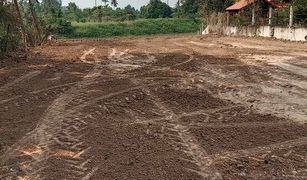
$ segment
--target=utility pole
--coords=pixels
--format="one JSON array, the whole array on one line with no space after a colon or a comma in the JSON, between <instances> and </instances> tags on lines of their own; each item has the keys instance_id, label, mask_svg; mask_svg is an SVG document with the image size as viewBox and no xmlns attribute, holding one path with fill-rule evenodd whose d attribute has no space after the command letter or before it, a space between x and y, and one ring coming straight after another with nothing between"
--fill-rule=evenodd
<instances>
[{"instance_id":1,"label":"utility pole","mask_svg":"<svg viewBox=\"0 0 307 180\"><path fill-rule=\"evenodd\" d=\"M95 7L97 7L97 0L95 0Z\"/></svg>"}]
</instances>

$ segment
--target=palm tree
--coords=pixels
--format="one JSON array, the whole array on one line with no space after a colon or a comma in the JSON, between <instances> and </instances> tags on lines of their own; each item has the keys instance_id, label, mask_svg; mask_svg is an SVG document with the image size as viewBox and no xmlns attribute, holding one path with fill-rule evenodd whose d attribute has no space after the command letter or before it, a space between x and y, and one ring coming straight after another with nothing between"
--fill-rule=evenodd
<instances>
[{"instance_id":1,"label":"palm tree","mask_svg":"<svg viewBox=\"0 0 307 180\"><path fill-rule=\"evenodd\" d=\"M117 0L111 0L111 5L115 7L117 7L118 3Z\"/></svg>"}]
</instances>

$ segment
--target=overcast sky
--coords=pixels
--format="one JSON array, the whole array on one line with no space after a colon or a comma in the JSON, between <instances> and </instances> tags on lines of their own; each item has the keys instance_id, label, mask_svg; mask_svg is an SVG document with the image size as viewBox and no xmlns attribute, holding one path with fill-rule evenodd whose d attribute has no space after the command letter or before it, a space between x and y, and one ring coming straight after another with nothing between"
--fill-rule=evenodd
<instances>
[{"instance_id":1,"label":"overcast sky","mask_svg":"<svg viewBox=\"0 0 307 180\"><path fill-rule=\"evenodd\" d=\"M129 4L138 9L142 6L147 4L150 1L148 0L118 0L119 6L120 8L127 6ZM78 6L82 8L93 7L95 3L95 0L62 0L64 6L68 4L70 2L75 2ZM169 0L169 5L172 7L174 7L176 3L177 0ZM97 0L98 5L99 4L102 4L101 0ZM163 2L167 2L167 0L162 0Z\"/></svg>"}]
</instances>

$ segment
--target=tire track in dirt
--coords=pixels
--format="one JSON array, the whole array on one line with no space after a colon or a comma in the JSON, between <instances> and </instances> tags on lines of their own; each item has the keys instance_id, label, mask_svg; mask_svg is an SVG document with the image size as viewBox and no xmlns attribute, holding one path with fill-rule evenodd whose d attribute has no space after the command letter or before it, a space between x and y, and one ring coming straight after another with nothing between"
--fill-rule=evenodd
<instances>
[{"instance_id":1,"label":"tire track in dirt","mask_svg":"<svg viewBox=\"0 0 307 180\"><path fill-rule=\"evenodd\" d=\"M304 93L294 93L297 92L294 87L282 86L286 83L277 78L272 82L264 80L258 83L245 80L243 76L239 76L233 73L223 72L223 65L218 66L210 64L207 64L201 69L205 72L210 72L211 76L208 78L207 74L203 75L202 72L193 73L192 76L219 88L217 93L211 94L215 97L226 100L229 100L235 103L240 103L247 107L253 106L253 107L258 113L263 114L269 113L282 118L289 118L296 122L303 123L306 121L306 102L302 99L306 98ZM284 74L269 67L265 67L267 71L270 72L269 76L272 77L276 76L282 78ZM259 80L259 77L250 72L250 74L244 75ZM199 83L199 88L207 88L201 83ZM304 85L302 80L299 85ZM246 64L244 65L248 66L250 65ZM257 69L259 67L253 67ZM221 89L226 88L228 89Z\"/></svg>"},{"instance_id":2,"label":"tire track in dirt","mask_svg":"<svg viewBox=\"0 0 307 180\"><path fill-rule=\"evenodd\" d=\"M1 87L0 88L0 92L3 91L7 91L8 89L16 84L18 84L18 83L23 81L28 80L40 74L42 72L40 71L34 71L30 72L25 75L18 78L13 81L8 83Z\"/></svg>"},{"instance_id":3,"label":"tire track in dirt","mask_svg":"<svg viewBox=\"0 0 307 180\"><path fill-rule=\"evenodd\" d=\"M197 141L188 131L189 131L188 127L181 125L176 122L179 119L172 110L165 105L158 97L154 95L148 87L150 86L143 81L147 79L131 78L132 83L139 89L142 89L148 96L152 98L157 107L159 107L166 116L165 118L168 122L163 124L162 127L166 126L169 130L174 132L177 136L176 137L180 139L180 145L185 149L184 152L188 155L192 157L193 161L192 163L196 164L200 168L197 170L191 169L186 166L186 170L191 172L196 173L203 177L205 179L222 179L221 175L212 165L211 161L208 157L208 155L205 150L201 147ZM121 58L124 54L128 53L128 50L124 51L124 53L120 53L115 50L113 50L108 59L112 59L115 62L121 61L128 62L130 56L126 55L129 58ZM108 97L122 93L126 92L128 90L124 90L123 92L113 93L100 98L99 99ZM161 68L161 67L156 68L151 66L155 70L165 70L170 69L166 67ZM193 60L193 56L189 56L188 60L182 63L186 63ZM137 118L134 122L138 123L140 122ZM172 142L178 145L178 142L174 141ZM133 89L128 89L129 90Z\"/></svg>"},{"instance_id":4,"label":"tire track in dirt","mask_svg":"<svg viewBox=\"0 0 307 180\"><path fill-rule=\"evenodd\" d=\"M157 107L159 107L163 113L166 115L164 119L167 121L163 124L162 128L165 126L167 130L173 132L165 135L170 139L175 138L177 140L172 140L172 143L177 146L181 146L184 150L182 150L194 160L191 162L195 164L200 168L197 170L186 168L186 170L196 173L203 177L205 179L222 179L221 175L212 165L212 161L205 150L201 146L195 138L191 135L189 131L189 127L182 125L178 123L179 118L168 106L163 103L161 99L153 94L149 88L145 88L143 89L147 94L155 100L153 100ZM133 81L137 84L142 84L144 83L137 80ZM185 161L190 161L189 159Z\"/></svg>"},{"instance_id":5,"label":"tire track in dirt","mask_svg":"<svg viewBox=\"0 0 307 180\"><path fill-rule=\"evenodd\" d=\"M92 100L89 100L86 96L86 87L91 84L97 77L101 77L101 73L100 73L104 66L102 65L96 65L91 72L73 87L56 99L52 105L48 109L37 128L21 141L13 147L11 147L11 150L18 149L17 151L10 153L5 153L5 157L19 158L23 156L30 156L32 160L18 162L20 166L17 168L22 170L22 175L17 172L13 173L13 177L26 178L43 178L46 172L63 172L62 175L65 174L65 177L88 179L98 170L98 166L90 170L84 167L91 160L87 159L82 159L81 155L90 150L90 147L84 147L84 143L81 139L84 135L79 133L86 129L87 123L82 119L88 116L79 113L83 108L94 104L98 101L122 94L123 93L142 88L144 86L133 87L117 92L111 93ZM54 163L54 161L60 161L59 167L47 167L51 162ZM6 158L1 157L2 162L7 162L10 158L4 159ZM126 55L127 50L123 53L120 53L120 56ZM91 52L85 52L85 54L92 54L92 49ZM23 146L23 145L28 143L32 145ZM45 167L44 169L40 169L39 167ZM52 175L56 177L57 173ZM12 177L11 171L9 176ZM79 134L78 136L74 134ZM74 169L67 168L69 167Z\"/></svg>"},{"instance_id":6,"label":"tire track in dirt","mask_svg":"<svg viewBox=\"0 0 307 180\"><path fill-rule=\"evenodd\" d=\"M300 146L307 145L307 137L302 137L297 139L281 142L272 144L265 146L256 147L254 148L244 149L236 151L225 152L211 155L210 158L215 159L213 160L226 159L232 159L240 157L245 157L257 154L271 152L275 150L287 149L291 149L291 148Z\"/></svg>"},{"instance_id":7,"label":"tire track in dirt","mask_svg":"<svg viewBox=\"0 0 307 180\"><path fill-rule=\"evenodd\" d=\"M183 62L175 64L175 65L172 66L174 67L179 66L185 64L186 64L192 61L193 59L194 61L194 56L191 54L187 54L189 57L189 59Z\"/></svg>"},{"instance_id":8,"label":"tire track in dirt","mask_svg":"<svg viewBox=\"0 0 307 180\"><path fill-rule=\"evenodd\" d=\"M16 96L8 99L0 100L0 104L4 104L11 101L18 99L22 97L22 95L18 95L20 96Z\"/></svg>"},{"instance_id":9,"label":"tire track in dirt","mask_svg":"<svg viewBox=\"0 0 307 180\"><path fill-rule=\"evenodd\" d=\"M231 123L224 124L220 123L211 123L205 124L203 123L208 121L203 121L205 122L197 123L198 122L194 123L193 122L189 123L189 127L197 128L202 127L219 128L234 128L234 127L238 128L242 128L247 127L245 128L252 127L258 127L260 128L264 126L267 127L274 127L277 125L287 125L291 124L288 122L249 122Z\"/></svg>"},{"instance_id":10,"label":"tire track in dirt","mask_svg":"<svg viewBox=\"0 0 307 180\"><path fill-rule=\"evenodd\" d=\"M72 84L73 88L63 90L67 96L61 96L58 98L64 98L58 103L66 103L66 106L60 105L59 109L55 108L56 104L52 104L49 108L44 117L51 120L44 122L45 126L39 125L41 129L47 132L47 134L38 133L28 134L32 138L28 138L25 142L25 146L19 147L19 149L12 153L12 155L0 170L0 179L3 179L7 177L16 178L14 177L35 178L44 178L48 177L47 172L52 172L56 175L61 173L62 175L54 178L59 179L65 175L69 178L77 177L77 179L82 179L80 178L89 179L97 171L99 167L93 167L96 162L95 157L91 157L89 152L92 152L95 147L96 149L96 144L91 147L85 143L89 142L84 139L85 133L89 129L88 126L91 126L90 121L87 121L86 117L95 113L100 114L100 118L104 116L104 110L98 108L105 108L99 101L103 101L110 98L111 103L110 108L105 110L106 111L122 112L122 108L128 115L132 117L128 122L142 123L151 122L146 126L141 126L144 130L153 131L148 136L160 137L167 141L174 146L174 150L180 150L190 155L183 161L190 161L187 166L183 165L189 170L196 173L189 173L185 171L183 172L189 175L197 173L201 175L204 179L208 179L216 177L220 178L220 174L224 177L230 172L239 173L242 171L236 171L236 164L234 169L229 168L229 171L224 171L223 166L232 166L234 161L245 161L241 159L241 155L243 152L243 156L248 156L260 153L267 154L267 151L273 151L281 149L284 151L296 151L290 148L295 147L303 152L295 152L299 155L305 155L302 149L306 146L305 141L306 141L305 137L288 141L282 142L283 140L274 141L277 144L270 144L272 141L251 145L251 149L243 146L237 148L241 150L233 150L231 147L227 152L223 152L216 154L212 154L210 148L206 149L208 144L214 146L219 144L224 141L216 141L215 144L209 142L211 134L207 132L208 142L198 139L199 136L192 131L199 126L206 126L203 129L199 128L199 130L206 134L207 127L212 127L217 129L222 128L235 127L245 128L252 127L256 129L262 126L270 126L266 132L270 131L275 124L275 121L268 121L264 122L263 119L252 118L254 117L253 110L254 109L249 102L257 104L257 97L255 101L249 99L250 97L242 99L248 103L244 104L239 102L243 108L239 109L229 107L212 109L195 111L192 109L193 112L179 108L174 108L176 105L185 107L190 104L186 102L177 101L176 97L171 96L170 100L176 100L169 105L167 100L163 99L162 96L153 89L157 86L170 84L175 81L174 88L179 88L178 92L185 91L187 88L195 90L195 85L197 88L197 83L201 84L203 89L209 92L209 94L218 98L222 99L225 94L219 94L217 93L233 92L230 97L240 99L240 97L234 96L236 92L240 95L246 93L251 93L251 95L261 95L262 93L258 91L260 86L264 84L258 83L256 88L254 83L241 81L241 76L246 74L240 74L240 68L247 67L244 65L233 65L231 64L223 65L199 64L205 67L199 67L200 71L190 73L182 74L178 78L172 77L171 78L167 77L168 74L173 75L173 69L177 69L178 64L174 63L173 64L175 68L172 69L172 65L169 67L165 67L159 66L159 62L155 67L151 64L146 64L147 58L142 54L141 56L128 54L129 50L118 51L115 49L110 53L110 57L114 57L114 62L107 63L103 65L99 66L98 65L93 69L92 73L85 77L82 82L77 82L76 84ZM115 89L108 94L103 93L102 96L96 89L91 92L96 95L88 97L90 93L86 92L86 90L93 90L86 87L93 88L92 84L94 77L105 78L100 74L101 68L110 68L106 73L114 72L113 76L108 77L115 83L119 83L122 81L116 81L119 78L133 79L133 83L128 82L128 86L119 89ZM149 116L149 118L158 118L156 119L147 119L147 116L142 116L141 113L145 113L151 111L146 109L145 111L137 109L138 107L132 109L128 104L127 107L119 107L119 106L126 94L130 95L129 91L145 92L145 91L149 92L150 99L140 100L140 102L150 103L157 115L158 116ZM148 74L145 78L135 77L139 71L129 72L129 69L138 68L143 68L145 64L145 68L140 72L156 71L154 70L166 71ZM199 52L204 50L200 48L192 50L193 49L186 50L186 45L190 38L186 42L182 42L182 51L177 53L181 55L183 51L190 52L198 60L199 56L190 50ZM100 63L95 60L91 61L94 50L92 52L87 51L83 57L83 62L91 64ZM254 177L250 176L253 174L246 174L245 177L256 178L260 179L264 177L268 179L272 178L272 176L266 176L265 172L256 172ZM188 66L194 64L193 60L190 64L191 58L180 62ZM48 87L46 91L43 89L35 91L40 96L47 91L49 91ZM276 128L282 124L288 124L288 122L276 121ZM280 132L285 132L285 134L281 133L280 137L287 136L287 130L280 130ZM232 72L233 68L237 71L239 71L232 74L228 77L228 70ZM270 102L266 96L266 101L262 100L270 105L274 103L280 103L278 102ZM144 61L140 60L142 62L134 61L136 57L139 58L144 58ZM227 143L228 138L225 138L225 145L231 144L231 138ZM250 91L245 91L249 88L255 90L260 93L257 93ZM226 132L226 136L216 133L217 137L228 137ZM57 168L50 166L54 161L58 166ZM93 115L94 121L92 122L98 122L98 117ZM284 101L279 105L283 106L283 104L289 104L289 101ZM270 169L270 167L264 170L280 170L274 167ZM101 168L99 173L103 175L105 168ZM300 109L303 107L301 106L295 106L292 108ZM179 110L187 113L178 114L177 109ZM296 178L299 176L291 176L290 173L288 178ZM91 114L85 113L85 109L92 112ZM49 111L57 111L56 110L60 112L51 114ZM254 163L251 168L258 170ZM47 143L39 143L46 138ZM247 141L254 138L252 137L246 137ZM8 173L10 175L4 176L2 172ZM298 163L294 163L293 166L302 165ZM251 134L243 130L243 134ZM181 158L182 156L179 155L173 158ZM286 93L280 93L281 98ZM3 103L6 101L10 102L10 99L5 99ZM155 107L155 104L160 106L160 109ZM137 136L142 134L144 132L138 132ZM12 89L19 86L14 84ZM118 136L122 137L127 134L121 134ZM44 136L44 138L35 137L33 136ZM280 155L279 153L273 152L274 155ZM265 69L272 73L272 69ZM162 84L156 84L151 82L159 82ZM63 87L53 87L56 89L60 89ZM256 71L251 71L252 74L256 74ZM180 80L184 81L185 84L181 84ZM260 142L264 140L260 140L256 139L255 141ZM104 90L103 84L99 85ZM249 72L241 70L245 73L249 74ZM11 99L21 98L17 96ZM218 147L222 151L224 147ZM13 166L10 164L17 164L18 166ZM213 173L218 173L216 174L209 174L206 172ZM283 78L289 81L289 79L281 76ZM105 133L101 133L108 136L109 134ZM281 172L286 175L288 172ZM250 79L255 81L255 77ZM302 88L306 84L301 84ZM215 131L211 133L215 136ZM187 162L181 161L179 164ZM291 162L290 165L290 170L292 169ZM7 170L1 171L1 169L9 169ZM41 169L42 165L46 168ZM120 70L118 74L116 69ZM272 89L263 89L267 91ZM121 117L120 117L116 120L121 120ZM306 160L306 157L300 159ZM293 161L293 159L288 159L289 161ZM218 164L219 162L223 162L223 164ZM248 170L242 173L248 173ZM90 54L92 57L87 58ZM50 116L47 117L48 111ZM240 140L245 138L239 137ZM166 60L165 56L162 60ZM225 65L227 69L223 69ZM154 123L154 127L150 125ZM284 164L282 165L286 166L289 164ZM213 168L214 172L210 172ZM176 75L180 74L177 71ZM21 158L20 160L16 158L15 157ZM209 85L215 86L213 88ZM270 118L265 117L266 120ZM120 158L118 162L122 161ZM232 162L226 161L228 159ZM121 96L124 92L125 95ZM218 57L221 54L217 54ZM178 57L174 55L176 59ZM131 62L137 62L136 64ZM278 72L276 75L280 75ZM179 84L179 87L175 86ZM51 92L54 89L50 89ZM195 96L196 99L199 96ZM98 106L97 110L95 106ZM115 125L118 122L114 122ZM136 139L132 139L133 142ZM192 164L192 170L190 169ZM118 123L122 124L121 121ZM181 155L184 153L180 152ZM128 74L126 73L128 69ZM285 83L281 85L284 86ZM67 94L68 92L72 94ZM113 103L113 98L115 99ZM69 102L64 102L66 100ZM119 109L114 109L118 107ZM126 121L122 123L125 124ZM196 163L198 167L195 166ZM300 173L298 169L298 174ZM261 156L255 155L259 157Z\"/></svg>"},{"instance_id":11,"label":"tire track in dirt","mask_svg":"<svg viewBox=\"0 0 307 180\"><path fill-rule=\"evenodd\" d=\"M64 89L69 87L69 86L77 84L79 82L71 82L73 83L68 83L60 85L50 87L46 88L33 91L27 93L27 95L36 95L40 93L45 93L51 90L56 91L59 89L59 91L63 91L64 93ZM7 99L0 100L0 105L3 104L7 103L11 101L19 99L24 97L26 95L17 95L19 96L15 96Z\"/></svg>"},{"instance_id":12,"label":"tire track in dirt","mask_svg":"<svg viewBox=\"0 0 307 180\"><path fill-rule=\"evenodd\" d=\"M283 62L272 62L274 63L269 63L269 64L277 66L294 74L300 75L306 77L307 77L307 68L300 67L298 66Z\"/></svg>"},{"instance_id":13,"label":"tire track in dirt","mask_svg":"<svg viewBox=\"0 0 307 180\"><path fill-rule=\"evenodd\" d=\"M0 162L4 170L5 178L20 178L39 179L44 178L44 171L53 170L52 167L48 167L48 163L55 161L64 166L62 169L57 168L58 171L66 172L58 175L65 175L66 178L77 178L89 179L90 177L98 168L89 169L84 167L91 160L82 158L82 155L91 147L86 147L81 138L85 135L81 132L86 129L87 123L82 119L84 115L76 111L67 114L66 108L76 106L88 101L87 94L86 87L92 83L94 78L100 75L101 69L99 64L97 64L92 71L73 87L59 97L49 106L35 130L29 133L0 157ZM92 49L84 54L93 53ZM5 165L6 163L11 164L13 160L13 165L9 166ZM74 171L68 168L69 166L75 169ZM56 173L52 175L56 178Z\"/></svg>"},{"instance_id":14,"label":"tire track in dirt","mask_svg":"<svg viewBox=\"0 0 307 180\"><path fill-rule=\"evenodd\" d=\"M175 134L179 134L174 138L180 140L180 142L174 141L172 142L175 144L181 146L185 149L184 152L193 158L194 162L199 168L199 170L194 170L187 168L187 170L190 170L199 174L205 179L222 179L222 177L220 173L212 166L212 161L208 156L207 152L201 146L195 138L191 135L189 131L189 127L182 125L177 122L179 118L174 112L169 109L161 102L157 102L158 97L154 97L159 108L160 107L164 107L161 109L167 109L167 112L171 114L165 118L169 121L165 124L167 129L173 133L170 133L165 135L167 136L174 137L174 132Z\"/></svg>"},{"instance_id":15,"label":"tire track in dirt","mask_svg":"<svg viewBox=\"0 0 307 180\"><path fill-rule=\"evenodd\" d=\"M87 62L86 57L89 55L94 55L95 48L93 48L89 50L84 52L80 59L82 62L87 63L92 63L88 61Z\"/></svg>"},{"instance_id":16,"label":"tire track in dirt","mask_svg":"<svg viewBox=\"0 0 307 180\"><path fill-rule=\"evenodd\" d=\"M177 122L180 118L187 116L200 115L208 115L207 117L209 118L209 113L213 113L220 114L220 117L217 119L225 119L223 113L219 113L219 111L224 110L231 109L231 107L222 108L213 110L211 112L205 111L199 111L178 115L175 114L160 101L162 100L158 100L159 102L155 101L158 107L162 107L163 112L167 114L167 117L159 119L144 121L137 120L136 123L148 123L157 124L163 127L163 125L167 124L166 130L167 129L172 132L165 136L167 136L180 146L185 148L185 153L190 155L193 159L193 163L197 164L201 171L190 170L196 172L201 175L206 179L218 178L222 179L221 175L218 171L212 172L212 167L214 170L214 163L216 160L226 158L222 155L217 155L217 157L212 155L208 155L197 141L189 131L191 123L187 126L181 124ZM293 140L293 142L288 141L276 144L272 144L267 147L261 147L251 148L246 150L242 150L242 152L247 152L244 154L252 154L277 149L290 148L296 146L304 145L307 143L304 143L305 139L300 137L299 139ZM232 123L225 125L211 124L212 127L231 127L236 126L245 127L254 127L254 125L264 126L262 125L271 126L280 125L285 124L287 125L291 122L247 122L245 123ZM250 108L244 108L247 110L242 111L243 115L247 115L251 113ZM235 117L239 115L236 111L228 115ZM153 96L149 90L144 88L148 95ZM241 157L240 152L234 155ZM166 123L162 121L164 120L171 121ZM155 100L159 99L158 97L154 97ZM167 70L167 68L163 68L163 70ZM139 82L134 83L139 85ZM245 106L240 105L241 108Z\"/></svg>"},{"instance_id":17,"label":"tire track in dirt","mask_svg":"<svg viewBox=\"0 0 307 180\"><path fill-rule=\"evenodd\" d=\"M219 108L202 111L197 111L189 113L184 113L177 115L173 114L169 111L158 101L158 106L163 108L165 112L170 114L163 118L134 122L141 124L156 124L160 126L167 125L166 128L171 133L165 134L175 143L182 147L185 147L185 153L189 154L194 160L192 162L203 168L201 172L206 172L207 169L203 167L210 167L214 166L214 162L219 162L226 159L232 159L246 157L257 154L271 152L276 150L287 149L292 149L290 148L306 145L307 143L306 137L302 137L300 138L273 144L252 148L226 152L211 155L203 154L203 150L201 146L196 146L199 144L188 131L192 127L191 124L183 125L177 122L180 118L200 114L215 113L229 109L230 110L235 107L243 107L241 106L236 106L223 108ZM254 127L258 125L261 127L266 126L274 126L283 124L287 125L291 123L291 121L285 122L279 121L277 122L249 122L221 124L222 123L216 124L204 124L199 124L208 127ZM197 172L207 179L211 179L213 177L208 177L208 174ZM205 165L197 162L208 163ZM166 119L167 123L164 123ZM194 172L196 170L191 170ZM154 98L157 99L157 97Z\"/></svg>"}]
</instances>

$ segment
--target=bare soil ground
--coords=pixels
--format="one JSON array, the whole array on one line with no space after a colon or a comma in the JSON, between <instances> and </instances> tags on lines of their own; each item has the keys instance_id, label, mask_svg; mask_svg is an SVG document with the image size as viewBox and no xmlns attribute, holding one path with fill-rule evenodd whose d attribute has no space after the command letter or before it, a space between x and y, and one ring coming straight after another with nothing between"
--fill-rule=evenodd
<instances>
[{"instance_id":1,"label":"bare soil ground","mask_svg":"<svg viewBox=\"0 0 307 180\"><path fill-rule=\"evenodd\" d=\"M264 39L205 36L156 36L147 37L99 40L61 40L31 50L31 54L27 61L10 59L0 61L0 179L171 179L307 179L307 44L286 42Z\"/></svg>"}]
</instances>

